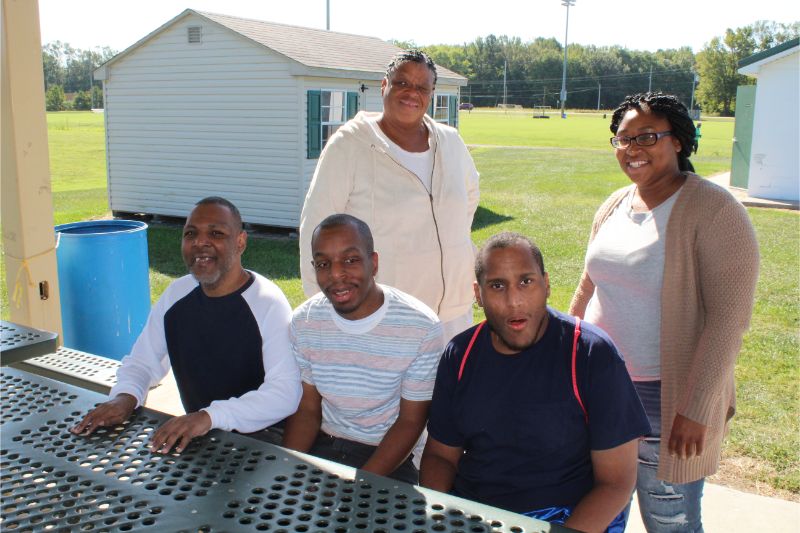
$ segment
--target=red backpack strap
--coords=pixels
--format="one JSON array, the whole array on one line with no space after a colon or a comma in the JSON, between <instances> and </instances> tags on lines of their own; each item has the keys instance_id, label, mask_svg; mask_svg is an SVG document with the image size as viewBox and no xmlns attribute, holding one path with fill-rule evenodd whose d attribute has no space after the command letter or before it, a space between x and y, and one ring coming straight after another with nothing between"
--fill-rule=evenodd
<instances>
[{"instance_id":1,"label":"red backpack strap","mask_svg":"<svg viewBox=\"0 0 800 533\"><path fill-rule=\"evenodd\" d=\"M460 381L465 365L475 341L479 333L483 327L486 323L486 321L482 321L477 327L471 338L471 339L462 358L462 361L459 369L457 381Z\"/></svg>"},{"instance_id":2,"label":"red backpack strap","mask_svg":"<svg viewBox=\"0 0 800 533\"><path fill-rule=\"evenodd\" d=\"M573 392L584 414L585 421L588 425L588 414L581 398L577 383L576 368L577 350L578 342L580 335L580 326L581 320L575 316L575 328L572 348L571 361L571 372Z\"/></svg>"}]
</instances>

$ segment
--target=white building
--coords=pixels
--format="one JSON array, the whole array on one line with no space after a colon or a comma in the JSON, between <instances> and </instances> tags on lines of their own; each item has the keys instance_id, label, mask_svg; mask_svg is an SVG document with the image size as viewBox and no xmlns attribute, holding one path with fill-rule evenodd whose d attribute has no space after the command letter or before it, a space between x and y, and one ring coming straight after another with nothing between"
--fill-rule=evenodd
<instances>
[{"instance_id":1,"label":"white building","mask_svg":"<svg viewBox=\"0 0 800 533\"><path fill-rule=\"evenodd\" d=\"M753 112L752 137L749 165L748 194L753 197L778 200L800 201L800 39L794 39L739 61L739 73L757 78L757 82Z\"/></svg>"},{"instance_id":2,"label":"white building","mask_svg":"<svg viewBox=\"0 0 800 533\"><path fill-rule=\"evenodd\" d=\"M109 204L114 213L142 213L184 217L198 199L210 195L221 195L237 204L246 223L297 228L304 198L322 146L331 133L359 110L381 111L380 85L387 64L399 48L381 39L200 12L188 9L95 70L95 79L103 80ZM438 120L457 125L459 88L468 82L464 77L439 66L437 86L430 113Z\"/></svg>"}]
</instances>

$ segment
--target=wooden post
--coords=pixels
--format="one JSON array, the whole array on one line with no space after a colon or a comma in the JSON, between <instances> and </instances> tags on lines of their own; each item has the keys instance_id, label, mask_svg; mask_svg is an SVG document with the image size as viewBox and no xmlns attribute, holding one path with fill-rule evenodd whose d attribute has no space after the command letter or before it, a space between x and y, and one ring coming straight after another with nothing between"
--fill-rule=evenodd
<instances>
[{"instance_id":1,"label":"wooden post","mask_svg":"<svg viewBox=\"0 0 800 533\"><path fill-rule=\"evenodd\" d=\"M2 82L0 102L2 113L2 171L1 184L2 238L11 322L62 334L59 289L57 273L52 198L49 169L49 159L38 4L38 0L2 0Z\"/></svg>"}]
</instances>

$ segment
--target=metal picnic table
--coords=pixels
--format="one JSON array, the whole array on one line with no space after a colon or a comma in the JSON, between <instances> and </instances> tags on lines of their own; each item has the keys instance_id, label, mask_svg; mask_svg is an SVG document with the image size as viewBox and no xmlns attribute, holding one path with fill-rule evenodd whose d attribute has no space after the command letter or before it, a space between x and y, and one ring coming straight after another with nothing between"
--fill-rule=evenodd
<instances>
[{"instance_id":1,"label":"metal picnic table","mask_svg":"<svg viewBox=\"0 0 800 533\"><path fill-rule=\"evenodd\" d=\"M0 321L0 364L7 365L35 357L56 352L58 334L29 327L6 321Z\"/></svg>"},{"instance_id":2,"label":"metal picnic table","mask_svg":"<svg viewBox=\"0 0 800 533\"><path fill-rule=\"evenodd\" d=\"M237 433L215 430L193 441L181 454L158 455L146 447L150 435L169 416L149 409L138 409L127 422L86 436L75 436L68 431L90 408L107 398L100 394L14 368L4 367L0 371L2 422L0 429L0 525L5 531L194 532L377 532L526 533L571 530L513 513L393 480L292 451Z\"/></svg>"}]
</instances>

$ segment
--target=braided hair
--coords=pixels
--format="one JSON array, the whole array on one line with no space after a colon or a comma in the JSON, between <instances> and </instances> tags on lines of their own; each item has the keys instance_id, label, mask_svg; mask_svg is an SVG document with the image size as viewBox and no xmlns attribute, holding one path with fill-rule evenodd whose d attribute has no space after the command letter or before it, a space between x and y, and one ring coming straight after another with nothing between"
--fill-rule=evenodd
<instances>
[{"instance_id":1,"label":"braided hair","mask_svg":"<svg viewBox=\"0 0 800 533\"><path fill-rule=\"evenodd\" d=\"M613 113L610 126L611 132L616 135L621 121L628 110L635 109L647 113L651 113L667 120L670 124L672 135L680 142L681 150L678 154L678 165L680 171L694 171L694 167L689 160L691 154L696 153L698 145L695 126L685 105L681 103L677 97L659 92L648 92L627 96Z\"/></svg>"},{"instance_id":2,"label":"braided hair","mask_svg":"<svg viewBox=\"0 0 800 533\"><path fill-rule=\"evenodd\" d=\"M404 63L413 62L426 66L433 75L434 79L434 85L435 87L438 77L436 67L432 59L425 53L419 50L413 49L406 50L402 50L395 55L387 66L385 77L390 80L396 70Z\"/></svg>"}]
</instances>

